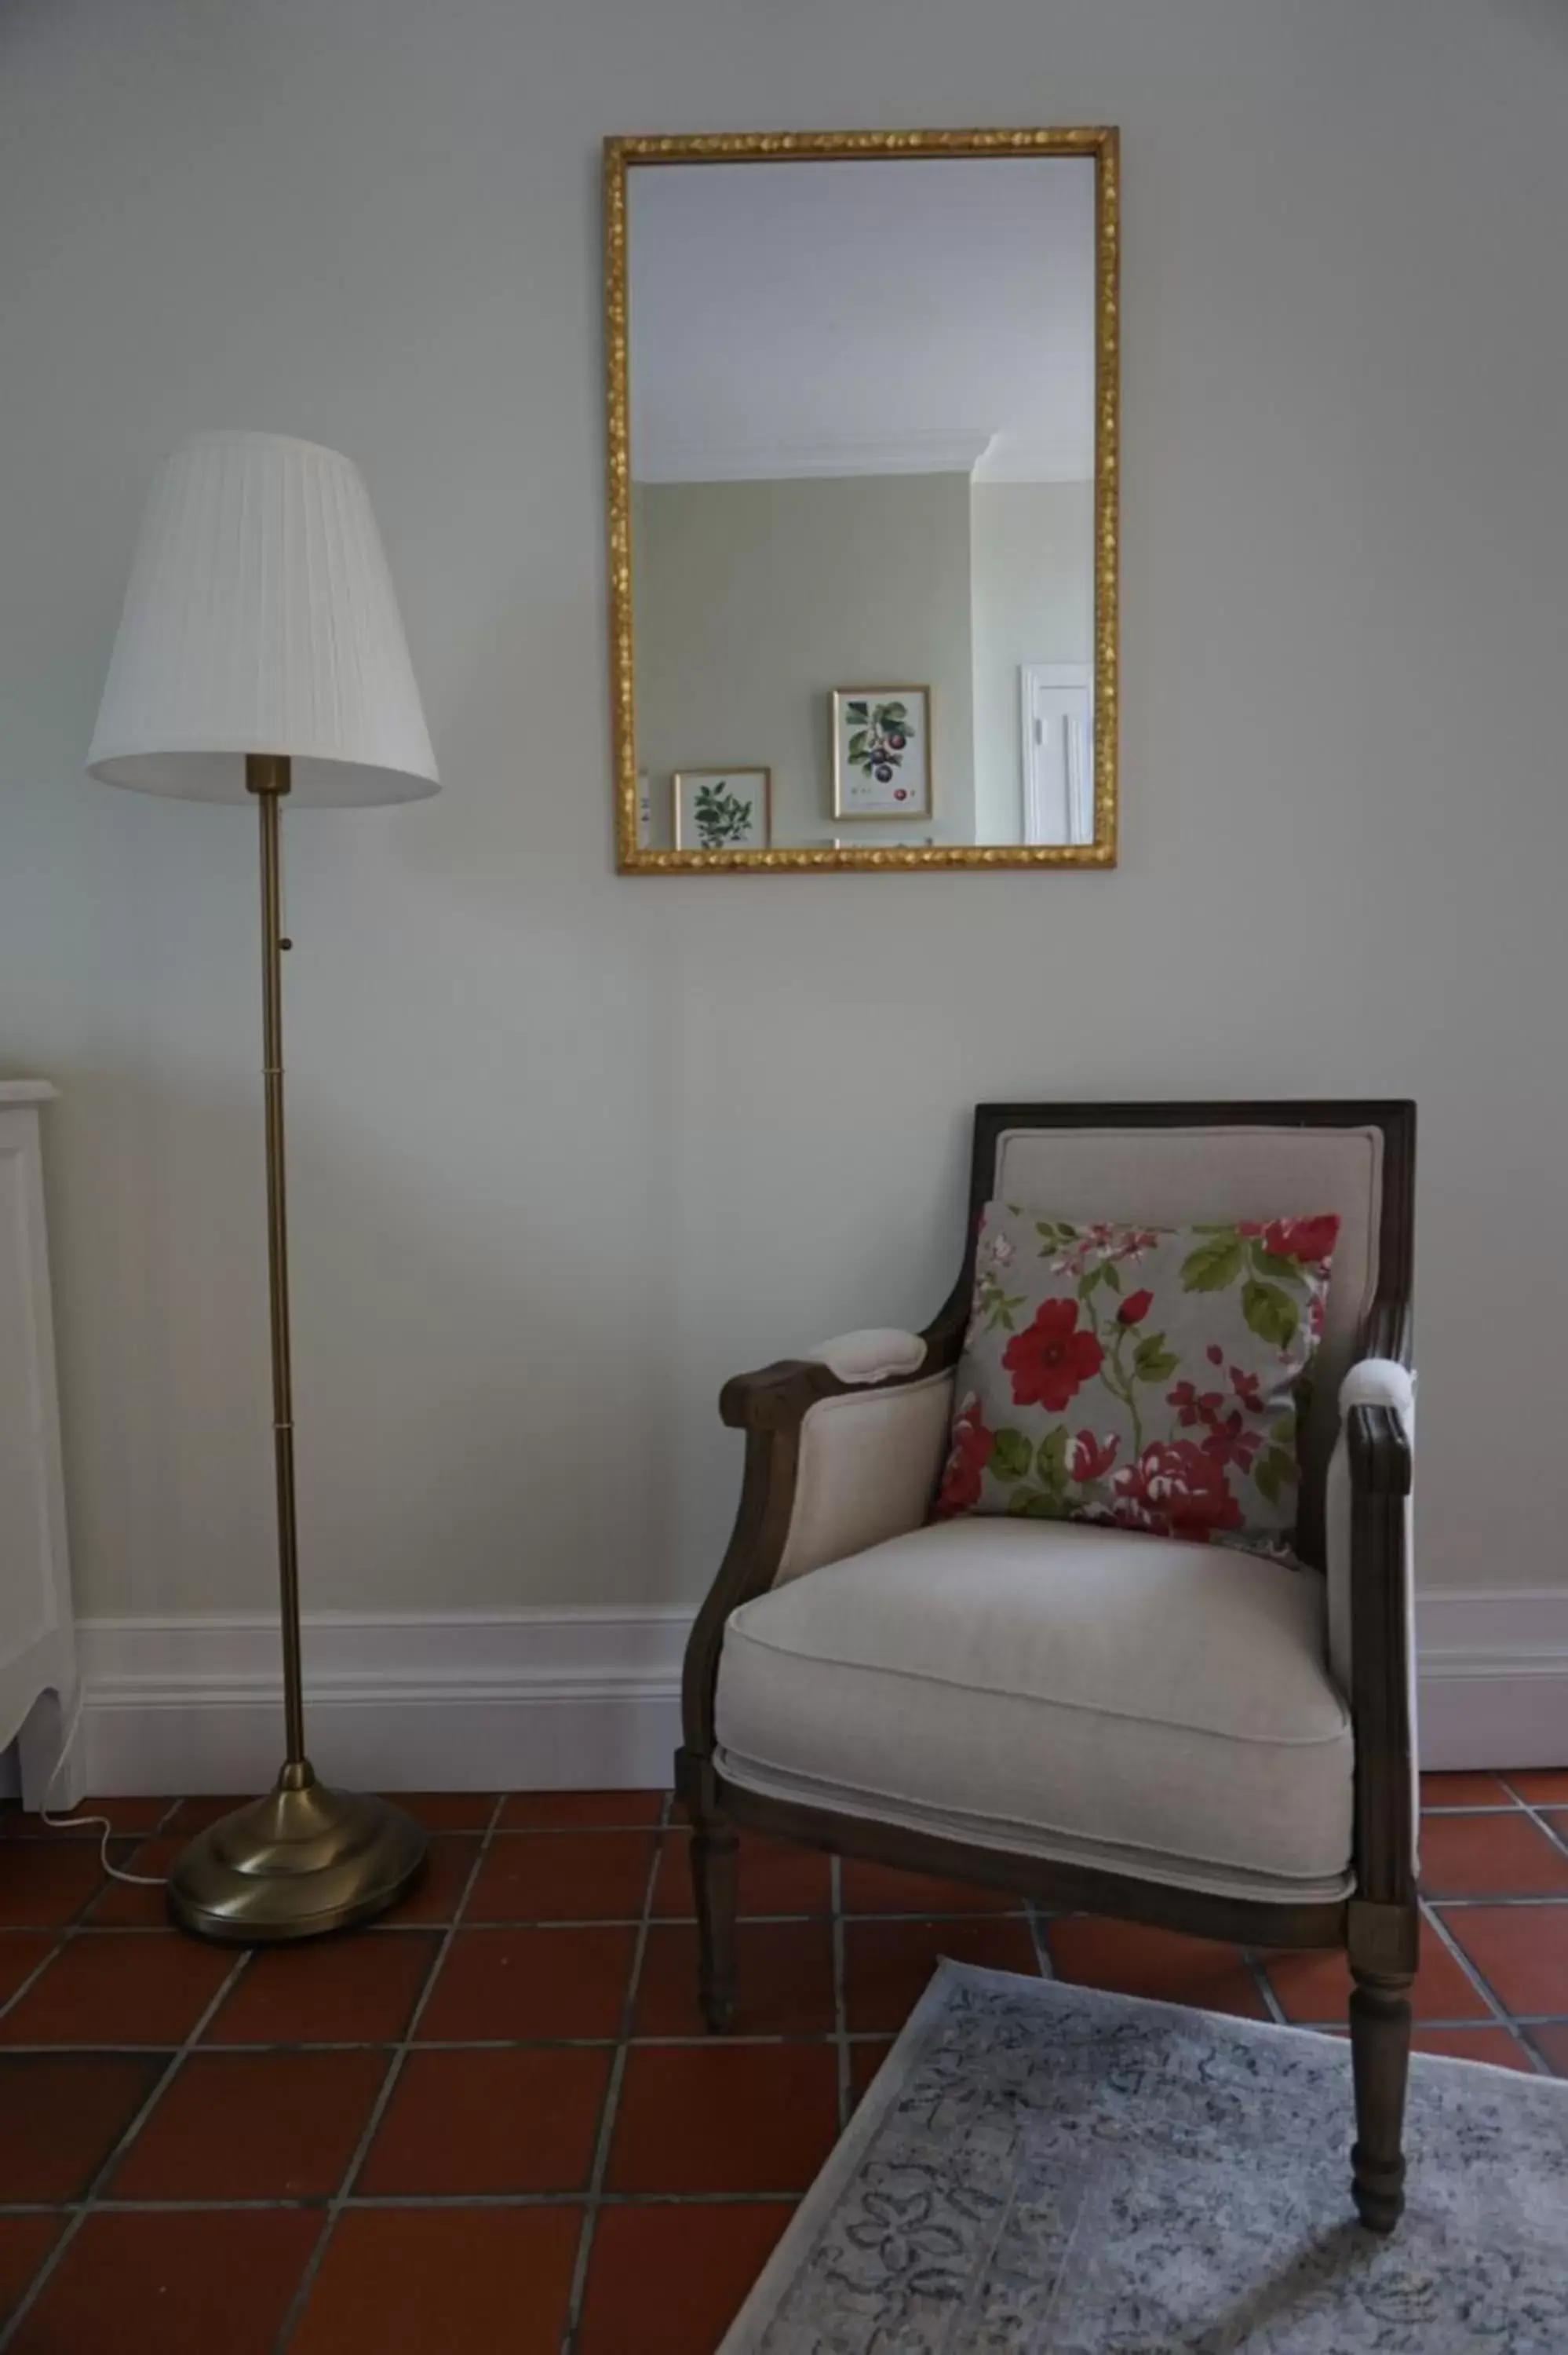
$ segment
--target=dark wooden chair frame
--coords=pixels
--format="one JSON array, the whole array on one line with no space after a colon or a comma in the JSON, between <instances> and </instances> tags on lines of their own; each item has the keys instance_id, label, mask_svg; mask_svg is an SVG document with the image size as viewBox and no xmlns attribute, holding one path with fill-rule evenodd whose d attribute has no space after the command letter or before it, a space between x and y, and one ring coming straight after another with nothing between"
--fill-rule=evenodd
<instances>
[{"instance_id":1,"label":"dark wooden chair frame","mask_svg":"<svg viewBox=\"0 0 1568 2355\"><path fill-rule=\"evenodd\" d=\"M728 2027L735 2005L737 1828L939 1876L1001 1886L1055 1910L1086 1910L1260 1947L1345 1950L1353 1981L1350 2008L1357 2135L1352 2153L1353 2198L1363 2224L1389 2232L1404 2208L1402 2140L1411 2027L1407 1991L1419 1962L1419 1918L1413 1842L1413 1748L1408 1700L1405 1505L1412 1485L1412 1456L1401 1419L1383 1406L1351 1410L1352 1718L1354 1739L1353 1894L1332 1902L1271 1902L1176 1889L1107 1870L1058 1863L758 1795L726 1780L715 1764L715 1700L725 1625L733 1610L772 1586L793 1515L802 1420L817 1401L859 1391L819 1363L788 1359L728 1381L719 1399L724 1423L746 1432L745 1481L732 1539L686 1647L676 1785L689 1817L704 2015L715 2033ZM981 1105L976 1112L966 1252L959 1281L925 1335L927 1358L916 1372L874 1385L885 1393L957 1365L970 1304L979 1210L991 1194L999 1137L1013 1129L1283 1126L1381 1129L1383 1142L1377 1285L1356 1354L1409 1363L1414 1207L1414 1105L1401 1101ZM1321 1528L1320 1486L1307 1528Z\"/></svg>"}]
</instances>

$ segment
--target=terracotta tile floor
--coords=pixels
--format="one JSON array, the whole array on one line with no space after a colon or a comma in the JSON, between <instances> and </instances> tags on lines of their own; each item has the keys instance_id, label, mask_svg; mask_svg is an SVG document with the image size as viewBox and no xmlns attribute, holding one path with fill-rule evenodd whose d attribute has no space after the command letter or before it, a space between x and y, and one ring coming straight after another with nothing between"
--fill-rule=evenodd
<instances>
[{"instance_id":1,"label":"terracotta tile floor","mask_svg":"<svg viewBox=\"0 0 1568 2355\"><path fill-rule=\"evenodd\" d=\"M431 1830L431 1869L397 1917L369 1931L302 1950L236 1955L191 1944L164 1927L159 1894L101 1881L91 1842L0 1811L0 2355L426 2355L433 2347L530 2355L709 2355L941 1954L1251 2016L1342 2029L1347 1977L1337 1957L1255 1954L1089 1917L1046 1918L987 1891L751 1842L743 1849L740 2004L734 2035L709 2040L699 2028L684 1833L660 1794L437 1795L408 1801ZM1418 2047L1568 2076L1568 1774L1425 1777L1426 1934L1416 1998ZM113 1801L119 1863L162 1870L178 1841L227 1802Z\"/></svg>"}]
</instances>

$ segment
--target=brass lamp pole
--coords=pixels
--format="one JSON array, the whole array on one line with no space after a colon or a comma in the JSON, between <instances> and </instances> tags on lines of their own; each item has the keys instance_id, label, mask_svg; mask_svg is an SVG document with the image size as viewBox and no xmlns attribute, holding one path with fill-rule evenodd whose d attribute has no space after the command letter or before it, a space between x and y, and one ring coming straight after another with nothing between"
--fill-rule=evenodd
<instances>
[{"instance_id":1,"label":"brass lamp pole","mask_svg":"<svg viewBox=\"0 0 1568 2355\"><path fill-rule=\"evenodd\" d=\"M271 1372L286 1755L273 1791L198 1833L180 1854L168 1880L169 1912L178 1925L209 1939L246 1943L280 1942L340 1929L380 1914L408 1888L425 1859L425 1833L406 1813L376 1797L330 1790L318 1783L304 1747L288 1259L282 1043L282 951L280 853L281 805L291 785L289 758L251 754L245 758L245 787L258 801L260 826L263 1036Z\"/></svg>"},{"instance_id":2,"label":"brass lamp pole","mask_svg":"<svg viewBox=\"0 0 1568 2355\"><path fill-rule=\"evenodd\" d=\"M272 1791L205 1828L178 1856L168 1881L169 1911L181 1928L217 1942L264 1943L303 1939L374 1917L397 1900L421 1869L426 1836L406 1813L383 1800L320 1785L304 1748L291 1347L284 1128L280 835L283 801L344 807L416 798L439 788L392 586L363 481L347 459L314 445L269 434L193 435L165 464L149 501L88 766L102 781L175 796L254 804L260 815L265 1115L272 1401L286 1755Z\"/></svg>"}]
</instances>

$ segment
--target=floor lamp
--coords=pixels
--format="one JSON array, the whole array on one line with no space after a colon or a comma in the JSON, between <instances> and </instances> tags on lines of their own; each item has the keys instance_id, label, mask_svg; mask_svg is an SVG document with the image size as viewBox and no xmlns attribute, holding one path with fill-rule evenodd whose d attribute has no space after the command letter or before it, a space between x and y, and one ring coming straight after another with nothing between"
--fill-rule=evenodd
<instances>
[{"instance_id":1,"label":"floor lamp","mask_svg":"<svg viewBox=\"0 0 1568 2355\"><path fill-rule=\"evenodd\" d=\"M346 458L316 445L280 436L221 432L191 436L166 460L149 497L89 760L90 773L109 783L179 797L255 805L260 818L264 1087L272 1388L286 1757L272 1792L207 1828L180 1852L168 1881L169 1910L180 1926L213 1940L257 1944L304 1938L376 1916L408 1888L424 1860L424 1834L406 1814L377 1798L330 1790L317 1782L304 1748L291 1368L281 1024L281 818L284 803L358 807L432 794L439 781L389 574L362 476Z\"/></svg>"}]
</instances>

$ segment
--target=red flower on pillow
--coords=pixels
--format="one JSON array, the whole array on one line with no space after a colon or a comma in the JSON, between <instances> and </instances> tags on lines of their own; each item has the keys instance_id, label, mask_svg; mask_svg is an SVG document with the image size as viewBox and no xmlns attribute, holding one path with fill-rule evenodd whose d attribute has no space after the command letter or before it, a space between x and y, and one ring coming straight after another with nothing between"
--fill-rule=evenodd
<instances>
[{"instance_id":1,"label":"red flower on pillow","mask_svg":"<svg viewBox=\"0 0 1568 2355\"><path fill-rule=\"evenodd\" d=\"M1070 1458L1071 1476L1079 1483L1087 1483L1104 1478L1114 1465L1120 1444L1118 1436L1108 1433L1104 1441L1097 1440L1092 1431L1086 1429L1078 1433L1072 1443Z\"/></svg>"},{"instance_id":2,"label":"red flower on pillow","mask_svg":"<svg viewBox=\"0 0 1568 2355\"><path fill-rule=\"evenodd\" d=\"M1200 1394L1190 1380L1180 1381L1167 1394L1168 1403L1176 1410L1180 1425L1186 1430L1201 1425L1205 1434L1195 1445L1221 1465L1234 1463L1248 1470L1263 1444L1263 1433L1246 1422L1244 1412L1261 1416L1266 1409L1257 1377L1234 1365L1229 1370L1239 1405L1227 1410L1224 1397L1217 1391Z\"/></svg>"},{"instance_id":3,"label":"red flower on pillow","mask_svg":"<svg viewBox=\"0 0 1568 2355\"><path fill-rule=\"evenodd\" d=\"M1185 1441L1155 1443L1145 1448L1136 1464L1125 1467L1112 1479L1117 1497L1116 1518L1124 1524L1160 1535L1207 1538L1214 1529L1233 1529L1243 1526L1239 1506L1227 1487L1223 1465L1202 1448Z\"/></svg>"},{"instance_id":4,"label":"red flower on pillow","mask_svg":"<svg viewBox=\"0 0 1568 2355\"><path fill-rule=\"evenodd\" d=\"M972 1394L964 1401L954 1422L951 1448L934 1509L936 1518L945 1518L973 1510L980 1501L983 1475L994 1449L996 1433L985 1426L978 1401Z\"/></svg>"},{"instance_id":5,"label":"red flower on pillow","mask_svg":"<svg viewBox=\"0 0 1568 2355\"><path fill-rule=\"evenodd\" d=\"M1148 1315L1153 1301L1153 1293L1148 1289L1142 1289L1126 1297L1118 1312L1118 1322L1124 1326L1133 1326L1141 1322Z\"/></svg>"},{"instance_id":6,"label":"red flower on pillow","mask_svg":"<svg viewBox=\"0 0 1568 2355\"><path fill-rule=\"evenodd\" d=\"M1240 1411L1233 1410L1229 1413L1207 1418L1207 1434L1200 1444L1201 1451L1221 1464L1234 1463L1248 1471L1264 1443L1262 1432L1245 1424Z\"/></svg>"},{"instance_id":7,"label":"red flower on pillow","mask_svg":"<svg viewBox=\"0 0 1568 2355\"><path fill-rule=\"evenodd\" d=\"M1058 1299L1043 1302L1032 1324L1010 1341L1003 1351L1003 1363L1012 1377L1013 1402L1019 1405L1043 1405L1049 1412L1063 1413L1081 1386L1099 1372L1105 1353L1094 1333L1077 1328L1078 1303Z\"/></svg>"},{"instance_id":8,"label":"red flower on pillow","mask_svg":"<svg viewBox=\"0 0 1568 2355\"><path fill-rule=\"evenodd\" d=\"M1199 1394L1191 1380L1184 1380L1175 1385L1167 1395L1168 1403L1177 1410L1180 1423L1184 1429L1200 1423L1209 1427L1224 1407L1223 1395L1216 1391Z\"/></svg>"},{"instance_id":9,"label":"red flower on pillow","mask_svg":"<svg viewBox=\"0 0 1568 2355\"><path fill-rule=\"evenodd\" d=\"M1312 1217L1244 1223L1236 1231L1245 1236L1260 1238L1266 1251L1274 1256L1316 1265L1330 1259L1341 1224L1335 1213Z\"/></svg>"}]
</instances>

